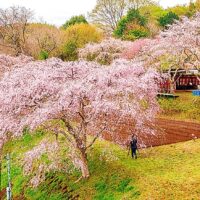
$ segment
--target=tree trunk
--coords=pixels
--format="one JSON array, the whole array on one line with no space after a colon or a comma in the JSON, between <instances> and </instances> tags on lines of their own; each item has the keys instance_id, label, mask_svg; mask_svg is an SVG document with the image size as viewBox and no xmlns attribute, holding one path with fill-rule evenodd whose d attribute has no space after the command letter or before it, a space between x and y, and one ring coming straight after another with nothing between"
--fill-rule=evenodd
<instances>
[{"instance_id":1,"label":"tree trunk","mask_svg":"<svg viewBox=\"0 0 200 200\"><path fill-rule=\"evenodd\" d=\"M172 95L175 91L175 83L172 79L170 82L170 93L172 93Z\"/></svg>"},{"instance_id":2,"label":"tree trunk","mask_svg":"<svg viewBox=\"0 0 200 200\"><path fill-rule=\"evenodd\" d=\"M88 166L87 155L85 151L81 150L81 159L82 163L81 167L82 177L84 178L88 178L90 175Z\"/></svg>"}]
</instances>

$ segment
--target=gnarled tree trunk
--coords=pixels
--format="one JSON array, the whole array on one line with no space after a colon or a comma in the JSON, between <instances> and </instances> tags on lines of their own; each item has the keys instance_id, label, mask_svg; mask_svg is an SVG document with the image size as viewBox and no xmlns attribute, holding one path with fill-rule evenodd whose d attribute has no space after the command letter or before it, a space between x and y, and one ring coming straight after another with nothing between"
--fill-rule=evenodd
<instances>
[{"instance_id":1,"label":"gnarled tree trunk","mask_svg":"<svg viewBox=\"0 0 200 200\"><path fill-rule=\"evenodd\" d=\"M85 150L81 150L80 153L81 151L81 159L82 163L81 168L82 178L88 178L90 175L88 165L87 154Z\"/></svg>"}]
</instances>

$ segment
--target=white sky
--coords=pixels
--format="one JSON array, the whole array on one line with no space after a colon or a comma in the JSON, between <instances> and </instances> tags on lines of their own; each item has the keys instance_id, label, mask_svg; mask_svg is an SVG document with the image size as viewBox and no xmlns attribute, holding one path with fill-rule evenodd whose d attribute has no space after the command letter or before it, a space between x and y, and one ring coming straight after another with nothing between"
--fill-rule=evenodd
<instances>
[{"instance_id":1,"label":"white sky","mask_svg":"<svg viewBox=\"0 0 200 200\"><path fill-rule=\"evenodd\" d=\"M39 20L40 17L44 21L51 24L61 25L68 19L72 16L74 15L85 14L87 17L87 13L93 9L96 3L96 0L0 0L0 8L6 8L10 6L17 5L24 6L28 8L30 8L34 11L35 15ZM177 4L184 4L189 3L190 0L160 0L160 4L166 8L166 7L173 6Z\"/></svg>"}]
</instances>

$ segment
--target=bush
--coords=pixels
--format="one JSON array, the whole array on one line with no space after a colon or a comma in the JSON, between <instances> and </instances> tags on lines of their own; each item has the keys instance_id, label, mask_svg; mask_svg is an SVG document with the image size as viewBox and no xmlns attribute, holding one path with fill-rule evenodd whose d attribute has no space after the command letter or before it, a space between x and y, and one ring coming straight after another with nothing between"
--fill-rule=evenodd
<instances>
[{"instance_id":1,"label":"bush","mask_svg":"<svg viewBox=\"0 0 200 200\"><path fill-rule=\"evenodd\" d=\"M43 50L41 50L41 52L39 54L38 59L40 60L44 60L48 59L49 55L47 51Z\"/></svg>"},{"instance_id":2,"label":"bush","mask_svg":"<svg viewBox=\"0 0 200 200\"><path fill-rule=\"evenodd\" d=\"M63 46L63 47L61 56L59 57L63 60L72 61L74 61L78 59L77 47L77 45L76 41L70 40Z\"/></svg>"},{"instance_id":3,"label":"bush","mask_svg":"<svg viewBox=\"0 0 200 200\"><path fill-rule=\"evenodd\" d=\"M147 18L143 17L145 16L140 15L139 11L134 9L130 9L132 10L129 10L126 17L122 18L119 22L117 27L113 34L117 37L124 39L130 40L134 40L142 37L146 37L149 35L148 30L146 27L147 22Z\"/></svg>"},{"instance_id":4,"label":"bush","mask_svg":"<svg viewBox=\"0 0 200 200\"><path fill-rule=\"evenodd\" d=\"M158 21L160 25L161 26L165 28L169 25L173 24L175 20L179 20L178 14L177 16L175 13L174 13L170 11L171 12L169 12L165 15L159 18Z\"/></svg>"},{"instance_id":5,"label":"bush","mask_svg":"<svg viewBox=\"0 0 200 200\"><path fill-rule=\"evenodd\" d=\"M60 55L59 57L63 60L70 61L79 59L78 58L78 50L79 48L83 48L87 43L94 42L99 42L102 38L102 33L98 31L95 27L88 24L76 24L72 26L71 26L66 30L64 32L64 43L60 48Z\"/></svg>"},{"instance_id":6,"label":"bush","mask_svg":"<svg viewBox=\"0 0 200 200\"><path fill-rule=\"evenodd\" d=\"M134 40L141 38L147 37L149 34L148 32L144 30L145 31L141 30L138 30L137 29L129 31L128 35L126 35L122 38L124 39L131 40L135 41Z\"/></svg>"},{"instance_id":7,"label":"bush","mask_svg":"<svg viewBox=\"0 0 200 200\"><path fill-rule=\"evenodd\" d=\"M130 22L136 20L139 25L141 26L145 26L147 23L147 18L146 18L140 14L139 10L134 9L130 9L127 14L127 21Z\"/></svg>"},{"instance_id":8,"label":"bush","mask_svg":"<svg viewBox=\"0 0 200 200\"><path fill-rule=\"evenodd\" d=\"M81 15L77 16L74 16L72 17L67 21L65 23L62 27L63 29L67 29L69 27L73 25L82 23L87 24L88 24L87 20L86 20L85 16Z\"/></svg>"},{"instance_id":9,"label":"bush","mask_svg":"<svg viewBox=\"0 0 200 200\"><path fill-rule=\"evenodd\" d=\"M118 24L116 30L115 28L114 35L117 37L122 37L124 33L124 32L126 29L127 24L128 22L127 17L125 17L121 19Z\"/></svg>"}]
</instances>

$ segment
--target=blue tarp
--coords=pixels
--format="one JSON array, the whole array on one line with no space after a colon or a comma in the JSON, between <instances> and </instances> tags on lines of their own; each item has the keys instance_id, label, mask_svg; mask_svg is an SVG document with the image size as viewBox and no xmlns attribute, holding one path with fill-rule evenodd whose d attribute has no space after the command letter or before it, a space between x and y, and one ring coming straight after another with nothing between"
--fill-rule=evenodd
<instances>
[{"instance_id":1,"label":"blue tarp","mask_svg":"<svg viewBox=\"0 0 200 200\"><path fill-rule=\"evenodd\" d=\"M195 96L200 96L200 90L196 90L192 91L192 94Z\"/></svg>"}]
</instances>

